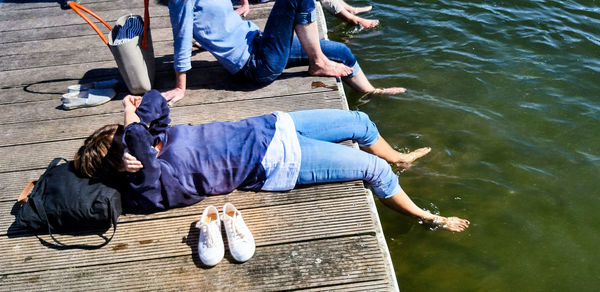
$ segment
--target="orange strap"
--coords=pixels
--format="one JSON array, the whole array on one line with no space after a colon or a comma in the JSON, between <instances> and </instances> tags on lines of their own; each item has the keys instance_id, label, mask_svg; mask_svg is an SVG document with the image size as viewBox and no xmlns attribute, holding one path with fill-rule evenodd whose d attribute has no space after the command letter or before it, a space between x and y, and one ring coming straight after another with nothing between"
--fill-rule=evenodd
<instances>
[{"instance_id":1,"label":"orange strap","mask_svg":"<svg viewBox=\"0 0 600 292\"><path fill-rule=\"evenodd\" d=\"M111 26L99 16L95 13L84 6L78 3L71 1L68 2L69 7L73 10L89 24L100 37L107 46L108 44L108 40L106 37L99 29L89 18L89 17L82 13L81 10L88 13L89 14L97 19L102 23L110 30L112 30Z\"/></svg>"},{"instance_id":2,"label":"orange strap","mask_svg":"<svg viewBox=\"0 0 600 292\"><path fill-rule=\"evenodd\" d=\"M26 203L28 200L28 196L32 190L37 180L32 180L34 181L30 181L22 191L19 196L17 200L18 202L22 203Z\"/></svg>"},{"instance_id":3,"label":"orange strap","mask_svg":"<svg viewBox=\"0 0 600 292\"><path fill-rule=\"evenodd\" d=\"M149 7L149 0L144 0L144 20L143 18L144 24L144 29L143 33L142 44L141 48L144 50L146 50L148 45L147 42L147 32L150 24Z\"/></svg>"}]
</instances>

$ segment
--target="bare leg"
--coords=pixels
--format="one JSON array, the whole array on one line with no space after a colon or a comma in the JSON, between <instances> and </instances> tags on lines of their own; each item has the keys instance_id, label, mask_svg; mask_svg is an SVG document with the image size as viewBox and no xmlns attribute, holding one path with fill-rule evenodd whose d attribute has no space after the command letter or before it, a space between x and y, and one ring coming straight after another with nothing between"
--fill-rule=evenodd
<instances>
[{"instance_id":1,"label":"bare leg","mask_svg":"<svg viewBox=\"0 0 600 292\"><path fill-rule=\"evenodd\" d=\"M345 82L354 89L358 91L363 93L380 94L394 95L404 93L407 89L400 87L394 87L381 89L373 87L364 74L362 70L360 72L356 73L353 77L344 79Z\"/></svg>"},{"instance_id":2,"label":"bare leg","mask_svg":"<svg viewBox=\"0 0 600 292\"><path fill-rule=\"evenodd\" d=\"M375 144L365 147L361 147L361 150L368 152L377 156L385 160L389 163L393 163L402 168L408 169L416 159L423 157L431 151L431 147L426 147L420 148L407 154L401 153L392 148L383 137L379 136L379 138Z\"/></svg>"},{"instance_id":3,"label":"bare leg","mask_svg":"<svg viewBox=\"0 0 600 292\"><path fill-rule=\"evenodd\" d=\"M346 10L342 10L340 13L336 14L336 16L346 21L355 25L360 25L367 29L373 28L379 24L379 20L375 20L367 19L356 16L350 12Z\"/></svg>"},{"instance_id":4,"label":"bare leg","mask_svg":"<svg viewBox=\"0 0 600 292\"><path fill-rule=\"evenodd\" d=\"M418 207L408 196L402 189L399 193L389 198L380 198L381 203L394 210L422 220L428 223L431 223L439 226L447 230L455 232L459 232L463 231L469 227L470 221L456 217L443 217L438 215L434 215Z\"/></svg>"},{"instance_id":5,"label":"bare leg","mask_svg":"<svg viewBox=\"0 0 600 292\"><path fill-rule=\"evenodd\" d=\"M369 11L372 9L372 6L358 7L354 7L346 3L342 0L337 0L341 3L345 10L353 14L356 14Z\"/></svg>"},{"instance_id":6,"label":"bare leg","mask_svg":"<svg viewBox=\"0 0 600 292\"><path fill-rule=\"evenodd\" d=\"M299 40L305 52L307 53L309 61L309 74L319 76L324 76L341 77L346 76L352 73L352 69L344 64L332 61L325 56L321 50L317 25L316 21L306 25L301 25L299 24L294 27Z\"/></svg>"}]
</instances>

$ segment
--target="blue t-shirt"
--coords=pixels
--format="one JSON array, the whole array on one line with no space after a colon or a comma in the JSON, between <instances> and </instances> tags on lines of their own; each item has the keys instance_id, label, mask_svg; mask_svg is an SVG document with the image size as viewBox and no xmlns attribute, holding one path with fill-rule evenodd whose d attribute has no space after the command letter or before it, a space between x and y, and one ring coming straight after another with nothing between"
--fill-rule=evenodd
<instances>
[{"instance_id":1,"label":"blue t-shirt","mask_svg":"<svg viewBox=\"0 0 600 292\"><path fill-rule=\"evenodd\" d=\"M184 72L191 68L192 39L195 39L219 61L230 73L235 74L245 65L250 56L249 48L251 43L259 32L259 28L251 22L241 18L235 11L230 0L170 0L168 4L174 39L174 67L177 72Z\"/></svg>"},{"instance_id":2,"label":"blue t-shirt","mask_svg":"<svg viewBox=\"0 0 600 292\"><path fill-rule=\"evenodd\" d=\"M190 205L202 200L206 195L229 193L235 189L260 190L266 179L265 170L261 163L275 132L277 119L275 114L264 115L235 122L216 122L199 125L180 125L170 126L169 109L166 101L158 91L153 90L146 93L136 112L142 122L126 125L123 137L124 144L130 153L143 163L143 169L128 176L129 190L124 200L129 210L142 211L153 211ZM157 152L153 147L162 141L162 149L157 158Z\"/></svg>"}]
</instances>

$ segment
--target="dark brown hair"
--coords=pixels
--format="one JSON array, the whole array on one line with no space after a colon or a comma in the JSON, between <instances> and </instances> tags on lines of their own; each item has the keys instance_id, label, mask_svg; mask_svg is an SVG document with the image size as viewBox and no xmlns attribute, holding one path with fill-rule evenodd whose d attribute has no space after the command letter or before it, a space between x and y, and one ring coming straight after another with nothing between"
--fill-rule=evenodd
<instances>
[{"instance_id":1,"label":"dark brown hair","mask_svg":"<svg viewBox=\"0 0 600 292\"><path fill-rule=\"evenodd\" d=\"M81 146L75 155L74 160L75 169L82 175L89 177L109 177L116 176L123 167L123 160L124 148L120 140L124 131L124 126L117 124L111 124L104 126L97 130L85 140L83 146Z\"/></svg>"}]
</instances>

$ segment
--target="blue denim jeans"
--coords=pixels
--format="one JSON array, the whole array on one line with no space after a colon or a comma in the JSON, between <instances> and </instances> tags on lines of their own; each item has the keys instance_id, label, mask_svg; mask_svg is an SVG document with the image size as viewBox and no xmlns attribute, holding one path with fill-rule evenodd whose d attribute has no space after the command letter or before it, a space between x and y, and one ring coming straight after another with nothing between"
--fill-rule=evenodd
<instances>
[{"instance_id":1,"label":"blue denim jeans","mask_svg":"<svg viewBox=\"0 0 600 292\"><path fill-rule=\"evenodd\" d=\"M248 79L261 84L268 84L275 80L287 66L308 65L308 58L298 39L294 35L294 25L305 25L316 21L316 16L314 0L276 0L268 19L264 30L260 35L256 36L250 46L250 57L247 64L239 71ZM351 77L360 71L357 61L347 46L341 43L321 39L320 43L322 52L330 59L344 64L354 69Z\"/></svg>"},{"instance_id":2,"label":"blue denim jeans","mask_svg":"<svg viewBox=\"0 0 600 292\"><path fill-rule=\"evenodd\" d=\"M363 180L370 185L376 195L381 198L388 198L398 193L401 189L397 177L387 162L376 156L354 148L336 143L347 140L353 140L361 146L371 146L379 139L379 133L375 125L366 114L356 111L351 111L327 109L290 112L295 125L301 149L301 165L297 184L309 184L358 180Z\"/></svg>"}]
</instances>

